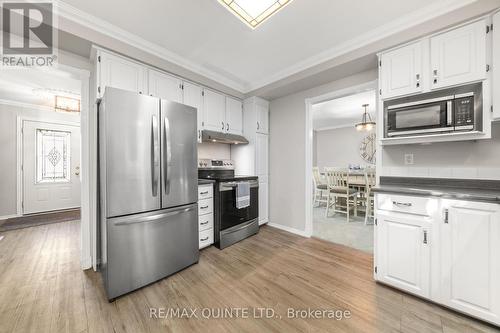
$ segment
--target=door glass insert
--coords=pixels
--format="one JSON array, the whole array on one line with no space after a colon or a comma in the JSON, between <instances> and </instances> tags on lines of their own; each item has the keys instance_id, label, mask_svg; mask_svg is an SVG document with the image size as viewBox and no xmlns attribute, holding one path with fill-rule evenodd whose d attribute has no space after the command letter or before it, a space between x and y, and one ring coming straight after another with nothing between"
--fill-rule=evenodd
<instances>
[{"instance_id":1,"label":"door glass insert","mask_svg":"<svg viewBox=\"0 0 500 333\"><path fill-rule=\"evenodd\" d=\"M36 136L36 183L59 182L70 182L70 140L71 132L42 129L37 129Z\"/></svg>"}]
</instances>

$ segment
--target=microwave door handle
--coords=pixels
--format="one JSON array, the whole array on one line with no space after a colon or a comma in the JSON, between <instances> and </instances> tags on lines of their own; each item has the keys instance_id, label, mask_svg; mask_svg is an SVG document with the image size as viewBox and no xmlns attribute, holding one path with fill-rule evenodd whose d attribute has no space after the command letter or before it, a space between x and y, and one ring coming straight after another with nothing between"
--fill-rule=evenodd
<instances>
[{"instance_id":1,"label":"microwave door handle","mask_svg":"<svg viewBox=\"0 0 500 333\"><path fill-rule=\"evenodd\" d=\"M447 119L447 124L448 126L452 126L453 124L453 101L449 100L448 100L446 105Z\"/></svg>"},{"instance_id":2,"label":"microwave door handle","mask_svg":"<svg viewBox=\"0 0 500 333\"><path fill-rule=\"evenodd\" d=\"M170 193L170 176L171 172L170 172L172 152L171 151L170 125L168 117L165 117L164 120L164 149L165 165L163 169L164 169L164 181L165 193L168 194Z\"/></svg>"}]
</instances>

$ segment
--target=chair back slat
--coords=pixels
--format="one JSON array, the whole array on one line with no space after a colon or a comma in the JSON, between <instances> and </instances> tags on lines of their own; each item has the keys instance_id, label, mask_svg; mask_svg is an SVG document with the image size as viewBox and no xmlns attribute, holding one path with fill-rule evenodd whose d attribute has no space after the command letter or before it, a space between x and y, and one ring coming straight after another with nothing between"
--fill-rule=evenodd
<instances>
[{"instance_id":1,"label":"chair back slat","mask_svg":"<svg viewBox=\"0 0 500 333\"><path fill-rule=\"evenodd\" d=\"M332 189L334 188L339 189L348 189L349 187L349 171L345 169L331 168L325 168L325 173L328 187Z\"/></svg>"}]
</instances>

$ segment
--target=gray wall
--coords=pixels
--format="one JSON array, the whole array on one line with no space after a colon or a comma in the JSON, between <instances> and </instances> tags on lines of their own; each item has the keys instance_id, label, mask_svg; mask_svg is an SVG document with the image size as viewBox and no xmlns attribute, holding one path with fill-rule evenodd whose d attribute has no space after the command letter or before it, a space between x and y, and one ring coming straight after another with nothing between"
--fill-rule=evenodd
<instances>
[{"instance_id":1,"label":"gray wall","mask_svg":"<svg viewBox=\"0 0 500 333\"><path fill-rule=\"evenodd\" d=\"M363 166L370 165L361 158L359 148L362 141L367 135L369 133L357 131L353 125L349 127L320 131L316 131L316 145L315 152L313 149L313 154L316 154L316 165L313 157L313 165L318 166L321 170L325 167L338 167L345 168L352 164Z\"/></svg>"},{"instance_id":2,"label":"gray wall","mask_svg":"<svg viewBox=\"0 0 500 333\"><path fill-rule=\"evenodd\" d=\"M269 191L270 203L269 207L270 223L305 231L305 197L306 193L305 174L305 99L317 96L341 89L366 83L377 79L377 70L374 69L317 87L271 101L270 106L270 186Z\"/></svg>"},{"instance_id":3,"label":"gray wall","mask_svg":"<svg viewBox=\"0 0 500 333\"><path fill-rule=\"evenodd\" d=\"M383 166L381 171L381 175L392 176L431 177L483 179L500 179L500 123L494 123L492 129L492 140L485 140L441 143L437 143L430 145L410 145L385 147L383 153ZM404 154L414 154L414 165L405 165L404 160Z\"/></svg>"},{"instance_id":4,"label":"gray wall","mask_svg":"<svg viewBox=\"0 0 500 333\"><path fill-rule=\"evenodd\" d=\"M0 217L5 216L15 215L17 207L17 172L16 168L17 156L17 117L20 116L43 121L63 121L80 122L79 115L66 114L26 107L22 107L0 104L0 192Z\"/></svg>"}]
</instances>

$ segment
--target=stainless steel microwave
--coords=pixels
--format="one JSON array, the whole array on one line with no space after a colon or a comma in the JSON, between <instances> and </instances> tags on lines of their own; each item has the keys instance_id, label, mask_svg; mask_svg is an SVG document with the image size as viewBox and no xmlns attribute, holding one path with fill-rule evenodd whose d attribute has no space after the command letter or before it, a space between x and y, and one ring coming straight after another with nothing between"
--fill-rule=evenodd
<instances>
[{"instance_id":1,"label":"stainless steel microwave","mask_svg":"<svg viewBox=\"0 0 500 333\"><path fill-rule=\"evenodd\" d=\"M478 131L482 131L482 83L452 88L444 90L412 96L384 102L385 128L385 137L413 136L457 132Z\"/></svg>"}]
</instances>

